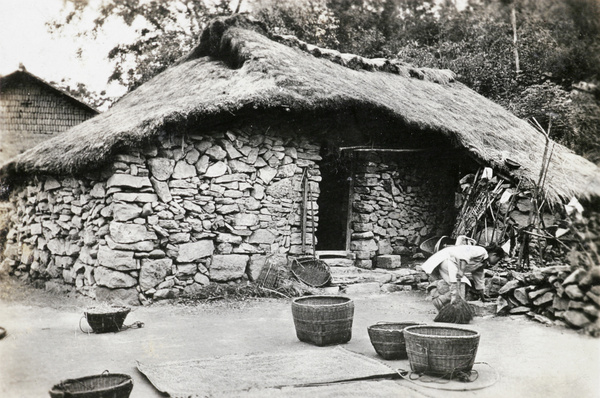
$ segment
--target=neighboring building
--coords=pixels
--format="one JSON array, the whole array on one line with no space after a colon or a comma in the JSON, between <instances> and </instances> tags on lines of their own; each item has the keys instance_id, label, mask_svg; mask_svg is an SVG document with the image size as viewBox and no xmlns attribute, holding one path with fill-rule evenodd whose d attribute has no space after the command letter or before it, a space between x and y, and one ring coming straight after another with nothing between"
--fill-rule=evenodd
<instances>
[{"instance_id":1,"label":"neighboring building","mask_svg":"<svg viewBox=\"0 0 600 398\"><path fill-rule=\"evenodd\" d=\"M78 291L100 298L118 297L130 302L193 292L209 283L232 283L256 278L268 255L312 253L313 220L318 249L352 252L357 266L371 269L379 256L392 253L413 253L423 239L452 230L455 215L454 200L461 176L483 163L524 186L532 186L539 176L546 138L524 121L454 80L452 72L414 68L396 61L373 60L313 47L290 37L269 36L244 16L213 21L202 35L198 47L162 73L125 96L108 111L61 134L10 161L0 169L0 175L12 184L13 221L2 265L17 277L52 279L75 286ZM553 204L575 196L581 199L600 197L600 168L556 143L543 190L546 199ZM516 169L506 167L507 156L521 165Z\"/></svg>"},{"instance_id":2,"label":"neighboring building","mask_svg":"<svg viewBox=\"0 0 600 398\"><path fill-rule=\"evenodd\" d=\"M36 145L98 114L98 111L83 103L64 91L58 89L22 68L8 75L0 77L0 164Z\"/></svg>"}]
</instances>

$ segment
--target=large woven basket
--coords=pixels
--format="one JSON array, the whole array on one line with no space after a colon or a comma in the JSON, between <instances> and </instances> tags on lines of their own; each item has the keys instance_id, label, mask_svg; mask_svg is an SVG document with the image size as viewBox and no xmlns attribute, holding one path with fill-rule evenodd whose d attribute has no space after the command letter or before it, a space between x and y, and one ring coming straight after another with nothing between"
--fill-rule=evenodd
<instances>
[{"instance_id":1,"label":"large woven basket","mask_svg":"<svg viewBox=\"0 0 600 398\"><path fill-rule=\"evenodd\" d=\"M420 325L418 322L399 322L395 323L389 322L380 322L367 328L371 343L379 356L386 360L401 359L407 359L407 354L403 329L409 326Z\"/></svg>"},{"instance_id":2,"label":"large woven basket","mask_svg":"<svg viewBox=\"0 0 600 398\"><path fill-rule=\"evenodd\" d=\"M480 338L480 332L468 329L455 327L420 325L406 327L403 332L409 361L413 371L452 379L459 372L467 372L471 370L475 360Z\"/></svg>"},{"instance_id":3,"label":"large woven basket","mask_svg":"<svg viewBox=\"0 0 600 398\"><path fill-rule=\"evenodd\" d=\"M93 307L84 312L84 315L89 325L95 333L99 333L116 332L121 330L126 317L130 311L130 307L118 306L111 306L109 307Z\"/></svg>"},{"instance_id":4,"label":"large woven basket","mask_svg":"<svg viewBox=\"0 0 600 398\"><path fill-rule=\"evenodd\" d=\"M53 386L49 393L52 398L128 398L133 388L133 382L131 377L125 374L111 373L106 372L99 375L88 376L75 379L67 379Z\"/></svg>"},{"instance_id":5,"label":"large woven basket","mask_svg":"<svg viewBox=\"0 0 600 398\"><path fill-rule=\"evenodd\" d=\"M299 340L319 346L347 343L351 339L354 310L354 304L352 299L342 296L309 296L294 299L292 302L292 312L297 336Z\"/></svg>"}]
</instances>

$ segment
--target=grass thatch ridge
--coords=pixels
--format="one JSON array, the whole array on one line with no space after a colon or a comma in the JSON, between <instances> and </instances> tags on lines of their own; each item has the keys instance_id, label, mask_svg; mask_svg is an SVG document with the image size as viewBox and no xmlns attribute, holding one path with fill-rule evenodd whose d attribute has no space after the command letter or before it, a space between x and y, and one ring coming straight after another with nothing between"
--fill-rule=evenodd
<instances>
[{"instance_id":1,"label":"grass thatch ridge","mask_svg":"<svg viewBox=\"0 0 600 398\"><path fill-rule=\"evenodd\" d=\"M236 16L212 22L204 32L196 49L163 72L125 96L107 111L25 152L2 166L0 174L34 173L75 174L97 166L117 151L145 142L164 132L168 125L180 123L185 125L189 119L198 122L223 115L229 116L250 108L259 112L280 110L334 112L346 109L366 109L387 115L427 134L433 132L442 133L458 147L466 148L473 157L505 171L504 158L510 158L520 163L522 168L511 172L516 178L532 183L538 179L545 142L544 136L527 123L458 82L450 80L437 84L434 78L414 78L403 74L352 68L269 39L261 26L253 25L247 18ZM600 170L592 163L574 154L562 145L556 144L545 187L545 195L552 202L572 197L587 198L600 196ZM378 60L371 64L394 66ZM433 73L421 69L424 76Z\"/></svg>"}]
</instances>

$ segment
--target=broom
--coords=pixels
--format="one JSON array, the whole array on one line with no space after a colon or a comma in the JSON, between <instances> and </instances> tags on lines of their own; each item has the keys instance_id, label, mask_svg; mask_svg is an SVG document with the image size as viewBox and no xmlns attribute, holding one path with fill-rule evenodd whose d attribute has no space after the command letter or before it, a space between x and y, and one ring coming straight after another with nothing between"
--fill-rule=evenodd
<instances>
[{"instance_id":1,"label":"broom","mask_svg":"<svg viewBox=\"0 0 600 398\"><path fill-rule=\"evenodd\" d=\"M461 297L460 290L460 281L457 288L457 296L455 299L454 303L448 303L441 309L436 317L435 316L434 322L440 322L460 324L468 324L473 318L473 312L469 304Z\"/></svg>"}]
</instances>

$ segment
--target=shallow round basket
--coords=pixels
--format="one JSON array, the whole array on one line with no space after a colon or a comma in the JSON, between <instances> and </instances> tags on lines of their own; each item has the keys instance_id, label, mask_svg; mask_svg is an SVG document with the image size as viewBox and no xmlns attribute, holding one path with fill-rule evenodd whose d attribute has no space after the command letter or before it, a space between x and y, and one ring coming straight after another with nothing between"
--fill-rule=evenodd
<instances>
[{"instance_id":1,"label":"shallow round basket","mask_svg":"<svg viewBox=\"0 0 600 398\"><path fill-rule=\"evenodd\" d=\"M52 398L128 398L133 388L133 382L131 376L124 374L110 373L106 373L74 379L67 379L53 386L49 393Z\"/></svg>"},{"instance_id":2,"label":"shallow round basket","mask_svg":"<svg viewBox=\"0 0 600 398\"><path fill-rule=\"evenodd\" d=\"M121 330L126 317L130 311L130 307L123 307L113 306L111 307L93 307L88 309L84 314L87 321L94 333L98 333L117 332Z\"/></svg>"},{"instance_id":3,"label":"shallow round basket","mask_svg":"<svg viewBox=\"0 0 600 398\"><path fill-rule=\"evenodd\" d=\"M451 378L458 372L466 372L471 370L475 360L480 338L480 333L469 329L454 327L421 325L407 327L403 330L406 345L406 349L411 368L415 372L424 373L447 378Z\"/></svg>"},{"instance_id":4,"label":"shallow round basket","mask_svg":"<svg viewBox=\"0 0 600 398\"><path fill-rule=\"evenodd\" d=\"M386 360L403 359L407 359L407 354L403 329L409 326L419 325L422 323L416 322L400 322L396 323L390 322L380 322L367 328L371 343L379 356Z\"/></svg>"},{"instance_id":5,"label":"shallow round basket","mask_svg":"<svg viewBox=\"0 0 600 398\"><path fill-rule=\"evenodd\" d=\"M330 267L323 261L312 257L306 257L293 259L291 266L291 272L297 279L313 287L321 287L327 285L331 279Z\"/></svg>"},{"instance_id":6,"label":"shallow round basket","mask_svg":"<svg viewBox=\"0 0 600 398\"><path fill-rule=\"evenodd\" d=\"M319 346L347 343L351 339L354 310L354 304L351 298L340 296L309 296L297 298L292 301L292 312L297 336L299 340Z\"/></svg>"}]
</instances>

